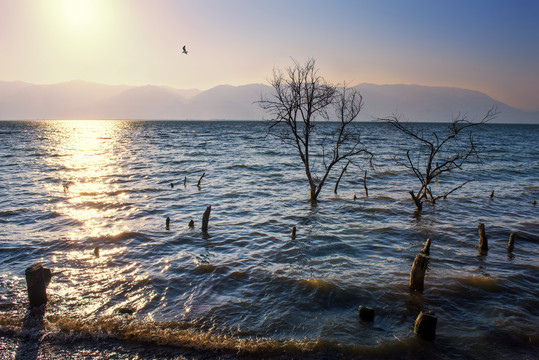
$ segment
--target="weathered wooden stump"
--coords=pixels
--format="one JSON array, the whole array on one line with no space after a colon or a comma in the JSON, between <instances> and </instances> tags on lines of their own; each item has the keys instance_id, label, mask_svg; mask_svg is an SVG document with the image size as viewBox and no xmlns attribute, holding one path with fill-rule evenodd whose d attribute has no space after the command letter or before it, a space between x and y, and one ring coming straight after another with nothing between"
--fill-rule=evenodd
<instances>
[{"instance_id":1,"label":"weathered wooden stump","mask_svg":"<svg viewBox=\"0 0 539 360\"><path fill-rule=\"evenodd\" d=\"M40 306L47 303L47 298L46 289L51 280L52 274L50 269L43 267L41 263L36 263L26 269L25 273L30 306L35 307Z\"/></svg>"},{"instance_id":2,"label":"weathered wooden stump","mask_svg":"<svg viewBox=\"0 0 539 360\"><path fill-rule=\"evenodd\" d=\"M358 312L360 319L361 319L365 321L373 321L374 319L374 309L366 307L362 305L358 307Z\"/></svg>"},{"instance_id":3,"label":"weathered wooden stump","mask_svg":"<svg viewBox=\"0 0 539 360\"><path fill-rule=\"evenodd\" d=\"M508 244L508 251L512 251L514 247L515 238L515 234L511 232Z\"/></svg>"},{"instance_id":4,"label":"weathered wooden stump","mask_svg":"<svg viewBox=\"0 0 539 360\"><path fill-rule=\"evenodd\" d=\"M479 249L482 251L488 251L488 243L486 234L485 230L485 226L483 223L479 223L478 227L479 241Z\"/></svg>"},{"instance_id":5,"label":"weathered wooden stump","mask_svg":"<svg viewBox=\"0 0 539 360\"><path fill-rule=\"evenodd\" d=\"M170 224L171 220L168 216L166 219L166 228L168 231Z\"/></svg>"},{"instance_id":6,"label":"weathered wooden stump","mask_svg":"<svg viewBox=\"0 0 539 360\"><path fill-rule=\"evenodd\" d=\"M212 205L208 206L203 214L202 223L202 231L205 233L207 233L208 229L209 215L210 217L211 210L211 206Z\"/></svg>"},{"instance_id":7,"label":"weathered wooden stump","mask_svg":"<svg viewBox=\"0 0 539 360\"><path fill-rule=\"evenodd\" d=\"M428 267L428 256L420 253L416 256L411 270L409 287L410 291L417 291L422 292L424 289L424 279L427 267Z\"/></svg>"},{"instance_id":8,"label":"weathered wooden stump","mask_svg":"<svg viewBox=\"0 0 539 360\"><path fill-rule=\"evenodd\" d=\"M436 333L437 317L433 313L429 312L425 313L421 312L416 319L414 327L414 333L420 336L426 340L433 341Z\"/></svg>"},{"instance_id":9,"label":"weathered wooden stump","mask_svg":"<svg viewBox=\"0 0 539 360\"><path fill-rule=\"evenodd\" d=\"M194 221L192 218L188 224L188 227L193 228L195 225Z\"/></svg>"},{"instance_id":10,"label":"weathered wooden stump","mask_svg":"<svg viewBox=\"0 0 539 360\"><path fill-rule=\"evenodd\" d=\"M291 236L291 237L293 241L296 237L296 226L294 226L292 227Z\"/></svg>"},{"instance_id":11,"label":"weathered wooden stump","mask_svg":"<svg viewBox=\"0 0 539 360\"><path fill-rule=\"evenodd\" d=\"M424 248L421 251L420 249L420 253L424 254L428 256L430 255L430 249L431 241L429 237L426 241Z\"/></svg>"},{"instance_id":12,"label":"weathered wooden stump","mask_svg":"<svg viewBox=\"0 0 539 360\"><path fill-rule=\"evenodd\" d=\"M95 247L94 250L94 254L96 258L99 258L100 256L100 249L99 247Z\"/></svg>"}]
</instances>

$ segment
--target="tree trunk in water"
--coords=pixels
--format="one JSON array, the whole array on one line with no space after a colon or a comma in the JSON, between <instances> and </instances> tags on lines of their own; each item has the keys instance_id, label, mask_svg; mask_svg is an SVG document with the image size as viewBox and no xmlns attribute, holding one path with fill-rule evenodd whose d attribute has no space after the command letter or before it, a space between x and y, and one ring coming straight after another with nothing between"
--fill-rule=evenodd
<instances>
[{"instance_id":1,"label":"tree trunk in water","mask_svg":"<svg viewBox=\"0 0 539 360\"><path fill-rule=\"evenodd\" d=\"M429 256L430 250L431 240L429 239L431 238L427 239L424 248L419 252L426 255Z\"/></svg>"},{"instance_id":2,"label":"tree trunk in water","mask_svg":"<svg viewBox=\"0 0 539 360\"><path fill-rule=\"evenodd\" d=\"M484 223L479 223L478 227L479 241L479 249L484 252L488 251L488 243L486 234L485 230L485 226Z\"/></svg>"},{"instance_id":3,"label":"tree trunk in water","mask_svg":"<svg viewBox=\"0 0 539 360\"><path fill-rule=\"evenodd\" d=\"M209 218L211 211L211 205L207 207L203 215L202 222L202 231L205 233L209 232L208 231L208 226Z\"/></svg>"},{"instance_id":4,"label":"tree trunk in water","mask_svg":"<svg viewBox=\"0 0 539 360\"><path fill-rule=\"evenodd\" d=\"M428 257L423 254L418 254L415 259L411 270L410 277L410 281L409 285L410 291L417 291L422 292L424 289L424 278L425 274L428 264Z\"/></svg>"},{"instance_id":5,"label":"tree trunk in water","mask_svg":"<svg viewBox=\"0 0 539 360\"><path fill-rule=\"evenodd\" d=\"M413 201L414 201L417 210L420 211L422 210L422 204L418 197L416 197L413 191L410 191L411 196Z\"/></svg>"}]
</instances>

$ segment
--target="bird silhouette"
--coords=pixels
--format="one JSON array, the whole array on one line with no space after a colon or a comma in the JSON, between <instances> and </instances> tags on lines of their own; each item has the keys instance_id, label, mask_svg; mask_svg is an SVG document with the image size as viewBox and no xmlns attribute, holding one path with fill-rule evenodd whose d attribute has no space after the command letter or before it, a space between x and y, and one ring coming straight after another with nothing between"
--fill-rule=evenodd
<instances>
[{"instance_id":1,"label":"bird silhouette","mask_svg":"<svg viewBox=\"0 0 539 360\"><path fill-rule=\"evenodd\" d=\"M182 48L182 53L187 54L188 54L188 50L187 52L185 44Z\"/></svg>"}]
</instances>

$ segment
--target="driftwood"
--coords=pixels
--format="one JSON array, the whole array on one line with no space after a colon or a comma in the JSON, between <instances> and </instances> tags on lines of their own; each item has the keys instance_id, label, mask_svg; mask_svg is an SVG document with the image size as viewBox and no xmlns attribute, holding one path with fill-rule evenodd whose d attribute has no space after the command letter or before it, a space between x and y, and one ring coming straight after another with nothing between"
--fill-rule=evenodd
<instances>
[{"instance_id":1,"label":"driftwood","mask_svg":"<svg viewBox=\"0 0 539 360\"><path fill-rule=\"evenodd\" d=\"M373 321L374 319L374 309L363 306L359 306L358 310L359 318L365 321Z\"/></svg>"},{"instance_id":2,"label":"driftwood","mask_svg":"<svg viewBox=\"0 0 539 360\"><path fill-rule=\"evenodd\" d=\"M428 267L428 256L420 253L416 256L411 270L409 287L410 291L417 291L422 292L424 289L424 279L427 267Z\"/></svg>"},{"instance_id":3,"label":"driftwood","mask_svg":"<svg viewBox=\"0 0 539 360\"><path fill-rule=\"evenodd\" d=\"M414 327L414 332L421 337L426 340L433 341L436 333L437 317L433 313L429 312L421 312L416 319Z\"/></svg>"},{"instance_id":4,"label":"driftwood","mask_svg":"<svg viewBox=\"0 0 539 360\"><path fill-rule=\"evenodd\" d=\"M52 274L50 269L43 267L41 263L36 263L26 269L25 273L30 306L35 307L40 306L47 303L47 298L46 289L51 280Z\"/></svg>"},{"instance_id":5,"label":"driftwood","mask_svg":"<svg viewBox=\"0 0 539 360\"><path fill-rule=\"evenodd\" d=\"M208 231L208 226L209 218L211 211L211 205L207 207L203 215L202 222L202 231L205 233L209 232Z\"/></svg>"},{"instance_id":6,"label":"driftwood","mask_svg":"<svg viewBox=\"0 0 539 360\"><path fill-rule=\"evenodd\" d=\"M485 226L484 223L479 223L478 227L479 241L479 247L480 251L484 251L484 252L488 251L488 243L486 234L485 230Z\"/></svg>"}]
</instances>

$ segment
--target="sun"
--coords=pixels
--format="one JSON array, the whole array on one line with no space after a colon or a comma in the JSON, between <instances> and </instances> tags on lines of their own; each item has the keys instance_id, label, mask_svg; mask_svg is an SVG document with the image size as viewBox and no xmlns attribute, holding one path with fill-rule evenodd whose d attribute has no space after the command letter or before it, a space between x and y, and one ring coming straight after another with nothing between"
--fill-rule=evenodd
<instances>
[{"instance_id":1,"label":"sun","mask_svg":"<svg viewBox=\"0 0 539 360\"><path fill-rule=\"evenodd\" d=\"M83 28L91 26L95 24L97 20L97 12L96 5L95 1L89 0L61 0L60 7L61 15L68 24L73 27L79 28Z\"/></svg>"}]
</instances>

